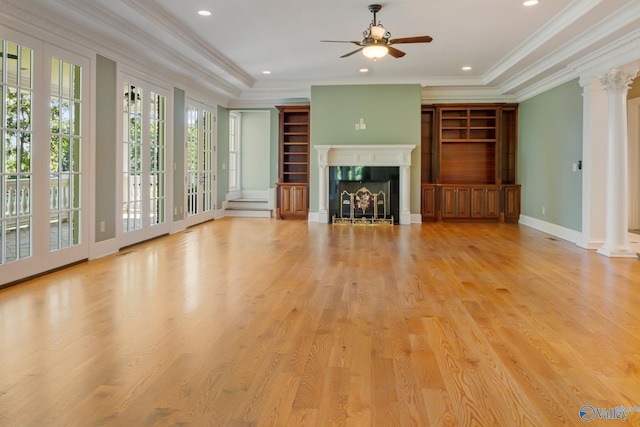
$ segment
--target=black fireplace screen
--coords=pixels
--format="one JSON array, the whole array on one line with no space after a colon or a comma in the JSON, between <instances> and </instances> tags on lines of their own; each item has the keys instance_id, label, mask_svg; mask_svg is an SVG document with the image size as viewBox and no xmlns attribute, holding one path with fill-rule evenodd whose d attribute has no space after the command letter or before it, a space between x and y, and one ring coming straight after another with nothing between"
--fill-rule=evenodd
<instances>
[{"instance_id":1,"label":"black fireplace screen","mask_svg":"<svg viewBox=\"0 0 640 427\"><path fill-rule=\"evenodd\" d=\"M338 217L344 217L349 215L349 210L352 206L356 218L370 218L374 216L373 195L376 194L376 204L378 217L394 218L394 223L399 223L399 167L363 166L329 166L329 218ZM358 197L364 197L361 202L354 198L354 205L350 206L345 200L344 192L355 193L364 187L372 194L362 194ZM357 206L364 207L368 202L369 206L364 210ZM384 192L384 197L377 194ZM372 198L367 202L366 197Z\"/></svg>"}]
</instances>

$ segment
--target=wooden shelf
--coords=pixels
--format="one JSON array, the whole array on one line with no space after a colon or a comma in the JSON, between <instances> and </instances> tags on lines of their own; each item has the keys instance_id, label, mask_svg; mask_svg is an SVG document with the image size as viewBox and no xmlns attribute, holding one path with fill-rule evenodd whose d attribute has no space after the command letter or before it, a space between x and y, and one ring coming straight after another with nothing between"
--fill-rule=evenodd
<instances>
[{"instance_id":1,"label":"wooden shelf","mask_svg":"<svg viewBox=\"0 0 640 427\"><path fill-rule=\"evenodd\" d=\"M421 152L422 208L423 219L444 219L493 220L517 220L519 213L519 187L515 190L517 179L517 104L437 104L422 107L422 148ZM509 215L505 215L503 209L496 206L503 206L506 192L510 189L508 193L509 205Z\"/></svg>"},{"instance_id":2,"label":"wooden shelf","mask_svg":"<svg viewBox=\"0 0 640 427\"><path fill-rule=\"evenodd\" d=\"M309 156L310 140L309 130L310 116L310 106L278 106L280 113L279 120L280 124L279 135L280 140L279 149L280 150L278 192L278 204L277 215L279 219L306 219L308 211Z\"/></svg>"}]
</instances>

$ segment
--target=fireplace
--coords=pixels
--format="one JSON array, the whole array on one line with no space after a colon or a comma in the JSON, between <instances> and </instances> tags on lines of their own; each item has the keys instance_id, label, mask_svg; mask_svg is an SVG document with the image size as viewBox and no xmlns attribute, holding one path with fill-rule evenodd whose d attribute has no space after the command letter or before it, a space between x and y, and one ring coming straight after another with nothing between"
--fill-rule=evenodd
<instances>
[{"instance_id":1,"label":"fireplace","mask_svg":"<svg viewBox=\"0 0 640 427\"><path fill-rule=\"evenodd\" d=\"M330 222L340 222L347 223L346 218L355 219L365 219L374 220L378 223L399 223L399 167L371 166L329 166L329 214ZM367 198L366 206L357 203L362 198ZM350 194L353 200L348 200Z\"/></svg>"},{"instance_id":2,"label":"fireplace","mask_svg":"<svg viewBox=\"0 0 640 427\"><path fill-rule=\"evenodd\" d=\"M330 188L340 186L334 182L341 180L331 179L331 175L337 175L336 171L345 171L341 179L347 181L363 182L367 181L384 182L389 181L390 191L390 206L397 205L397 214L393 213L395 222L401 224L411 224L410 199L410 180L411 152L416 145L317 145L313 147L318 151L319 179L318 183L319 193L319 200L318 221L322 223L330 223L334 212L338 212L334 202L333 208L329 205L335 196L330 196ZM348 170L361 171L360 175L354 174L349 179ZM383 173L386 178L378 179Z\"/></svg>"}]
</instances>

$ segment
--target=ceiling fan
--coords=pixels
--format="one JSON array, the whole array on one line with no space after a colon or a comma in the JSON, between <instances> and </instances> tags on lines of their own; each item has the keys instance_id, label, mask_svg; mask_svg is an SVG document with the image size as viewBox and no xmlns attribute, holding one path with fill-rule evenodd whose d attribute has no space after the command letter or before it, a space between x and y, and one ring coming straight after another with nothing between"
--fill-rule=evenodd
<instances>
[{"instance_id":1,"label":"ceiling fan","mask_svg":"<svg viewBox=\"0 0 640 427\"><path fill-rule=\"evenodd\" d=\"M391 35L382 25L377 19L377 13L381 10L382 6L378 4L372 4L367 7L373 14L373 19L369 26L363 33L364 37L362 41L348 41L322 40L322 42L347 43L352 43L360 47L353 51L341 56L341 58L348 57L358 52L362 51L364 55L375 60L386 55L387 53L395 58L405 57L405 53L393 47L394 44L427 43L432 42L432 37L428 36L420 36L390 39Z\"/></svg>"}]
</instances>

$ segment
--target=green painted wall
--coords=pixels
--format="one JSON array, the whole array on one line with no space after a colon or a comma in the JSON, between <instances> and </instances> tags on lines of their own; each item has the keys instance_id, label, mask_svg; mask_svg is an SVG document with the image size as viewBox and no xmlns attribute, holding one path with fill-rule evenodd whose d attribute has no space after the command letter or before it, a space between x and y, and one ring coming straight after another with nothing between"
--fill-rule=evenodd
<instances>
[{"instance_id":1,"label":"green painted wall","mask_svg":"<svg viewBox=\"0 0 640 427\"><path fill-rule=\"evenodd\" d=\"M270 162L271 136L270 128L271 124L271 119L269 111L261 110L245 111L241 112L241 186L243 190L267 190L270 186L270 170L271 166Z\"/></svg>"},{"instance_id":2,"label":"green painted wall","mask_svg":"<svg viewBox=\"0 0 640 427\"><path fill-rule=\"evenodd\" d=\"M95 206L95 229L96 243L115 238L116 232L116 148L117 144L116 125L116 94L120 93L117 89L117 67L115 62L97 54L96 63L96 150L95 155L96 173L96 182L95 193L93 194ZM100 232L101 222L105 223L105 232Z\"/></svg>"},{"instance_id":3,"label":"green painted wall","mask_svg":"<svg viewBox=\"0 0 640 427\"><path fill-rule=\"evenodd\" d=\"M576 79L521 103L519 107L519 153L518 172L519 180L522 185L522 214L577 231L582 230L582 171L572 172L572 164L578 162L582 156L582 121L583 108L582 89ZM544 206L546 214L541 214Z\"/></svg>"},{"instance_id":4,"label":"green painted wall","mask_svg":"<svg viewBox=\"0 0 640 427\"><path fill-rule=\"evenodd\" d=\"M225 196L228 191L229 182L228 177L229 149L229 110L221 106L217 106L217 120L218 122L217 135L217 200L216 205L217 209L221 209ZM223 163L225 165L224 170L222 167Z\"/></svg>"},{"instance_id":5,"label":"green painted wall","mask_svg":"<svg viewBox=\"0 0 640 427\"><path fill-rule=\"evenodd\" d=\"M311 105L310 212L318 212L318 160L314 145L391 144L412 144L417 146L412 152L411 183L411 200L410 207L413 214L420 214L420 152L421 130L421 89L419 85L354 85L350 86L312 86L311 91ZM364 119L366 130L355 131L355 124Z\"/></svg>"},{"instance_id":6,"label":"green painted wall","mask_svg":"<svg viewBox=\"0 0 640 427\"><path fill-rule=\"evenodd\" d=\"M278 166L279 160L279 110L273 107L270 111L271 115L270 136L271 140L270 149L270 167L269 188L275 188L275 184L278 180L279 172Z\"/></svg>"},{"instance_id":7,"label":"green painted wall","mask_svg":"<svg viewBox=\"0 0 640 427\"><path fill-rule=\"evenodd\" d=\"M176 221L182 220L185 216L184 199L185 201L184 186L185 166L185 128L186 116L185 101L186 97L184 89L174 88L174 111L173 146L174 177L173 180L173 205L178 208L174 210L173 220Z\"/></svg>"}]
</instances>

